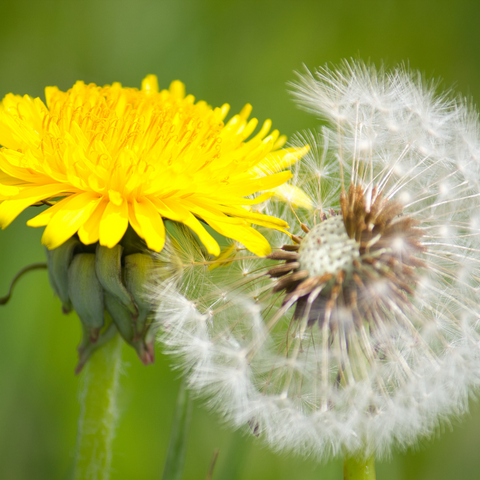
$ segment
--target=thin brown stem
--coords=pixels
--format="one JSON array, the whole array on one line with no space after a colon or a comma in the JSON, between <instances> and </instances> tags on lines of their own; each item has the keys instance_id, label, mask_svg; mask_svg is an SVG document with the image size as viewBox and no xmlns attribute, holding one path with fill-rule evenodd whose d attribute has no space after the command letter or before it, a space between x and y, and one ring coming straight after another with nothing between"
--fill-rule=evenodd
<instances>
[{"instance_id":1,"label":"thin brown stem","mask_svg":"<svg viewBox=\"0 0 480 480\"><path fill-rule=\"evenodd\" d=\"M39 263L35 263L25 267L18 272L13 279L10 285L9 290L7 295L3 297L0 297L0 305L6 305L10 299L15 285L22 276L27 273L34 270L42 269L46 269L48 265L44 262Z\"/></svg>"}]
</instances>

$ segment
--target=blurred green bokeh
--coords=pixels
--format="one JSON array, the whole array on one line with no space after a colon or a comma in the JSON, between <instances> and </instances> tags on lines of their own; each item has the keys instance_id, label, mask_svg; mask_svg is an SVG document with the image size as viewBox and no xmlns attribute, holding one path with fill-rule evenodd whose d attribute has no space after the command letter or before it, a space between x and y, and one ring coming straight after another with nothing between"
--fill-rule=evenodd
<instances>
[{"instance_id":1,"label":"blurred green bokeh","mask_svg":"<svg viewBox=\"0 0 480 480\"><path fill-rule=\"evenodd\" d=\"M393 65L401 61L433 78L442 77L444 86L452 86L480 101L480 5L479 1L391 0L352 2L338 1L118 0L1 1L0 60L0 96L9 92L42 96L44 87L52 84L66 90L78 79L103 85L117 80L127 86L139 86L145 74L156 73L163 88L176 78L186 83L187 91L215 106L228 102L236 113L247 101L253 105L257 119L272 118L274 127L286 134L316 126L316 119L297 109L290 100L285 83L295 78L292 72L353 56ZM75 315L63 316L59 300L52 295L45 271L36 271L20 283L11 302L0 310L0 480L68 480L72 464L76 431L78 378L73 375L80 332ZM160 479L165 459L179 379L158 349L156 365L144 368L132 350L124 348L125 365L122 380L121 417L115 442L112 480ZM194 410L184 479L205 479L215 447L221 449L213 479L220 480L341 479L340 461L325 465L267 451L254 439L244 438L221 426L217 418L197 406ZM390 462L377 463L377 479L480 479L480 407L473 403L471 416L455 424L435 440L408 452L394 454ZM27 211L0 235L0 295L6 293L11 278L21 267L44 258L40 231L24 226L33 213Z\"/></svg>"}]
</instances>

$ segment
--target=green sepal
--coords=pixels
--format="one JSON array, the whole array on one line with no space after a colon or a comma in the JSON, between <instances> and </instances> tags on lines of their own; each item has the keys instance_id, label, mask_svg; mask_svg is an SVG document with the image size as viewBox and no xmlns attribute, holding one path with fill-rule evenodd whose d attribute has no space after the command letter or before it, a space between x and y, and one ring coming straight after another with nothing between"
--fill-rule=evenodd
<instances>
[{"instance_id":1,"label":"green sepal","mask_svg":"<svg viewBox=\"0 0 480 480\"><path fill-rule=\"evenodd\" d=\"M89 333L90 339L93 343L98 339L101 329L104 324L104 305L103 290L101 285L97 278L95 268L95 254L80 253L74 256L72 261L68 270L68 289L71 302L81 321Z\"/></svg>"},{"instance_id":2,"label":"green sepal","mask_svg":"<svg viewBox=\"0 0 480 480\"><path fill-rule=\"evenodd\" d=\"M62 309L64 313L70 312L72 308L72 304L69 297L68 276L68 270L76 247L80 245L80 242L74 237L72 237L58 247L52 250L46 249L48 273L50 283L54 291L60 299L62 303Z\"/></svg>"},{"instance_id":3,"label":"green sepal","mask_svg":"<svg viewBox=\"0 0 480 480\"><path fill-rule=\"evenodd\" d=\"M118 244L112 248L105 247L98 244L96 250L96 265L95 263L97 277L103 288L119 301L121 304L125 306L132 315L137 316L138 312L137 308L131 296L123 284L121 278L121 258L123 250L122 246Z\"/></svg>"},{"instance_id":4,"label":"green sepal","mask_svg":"<svg viewBox=\"0 0 480 480\"><path fill-rule=\"evenodd\" d=\"M124 282L128 290L132 296L138 308L139 314L136 320L136 328L138 335L143 336L144 332L147 327L146 323L153 310L152 305L147 296L145 287L150 281L155 268L155 262L152 256L140 253L136 253L124 257L125 262L124 271Z\"/></svg>"},{"instance_id":5,"label":"green sepal","mask_svg":"<svg viewBox=\"0 0 480 480\"><path fill-rule=\"evenodd\" d=\"M135 335L134 325L131 313L111 294L108 291L104 291L104 296L105 308L112 318L117 328L121 335L127 343L131 343Z\"/></svg>"},{"instance_id":6,"label":"green sepal","mask_svg":"<svg viewBox=\"0 0 480 480\"><path fill-rule=\"evenodd\" d=\"M124 256L129 255L135 253L140 253L146 250L147 248L146 244L144 240L140 238L133 228L129 225L125 233L120 242L124 249Z\"/></svg>"},{"instance_id":7,"label":"green sepal","mask_svg":"<svg viewBox=\"0 0 480 480\"><path fill-rule=\"evenodd\" d=\"M111 317L122 337L126 342L135 349L140 360L146 365L153 363L155 357L150 353L151 349L146 343L144 338L140 338L136 334L134 321L130 313L117 299L104 290L104 295L105 307L108 313Z\"/></svg>"}]
</instances>

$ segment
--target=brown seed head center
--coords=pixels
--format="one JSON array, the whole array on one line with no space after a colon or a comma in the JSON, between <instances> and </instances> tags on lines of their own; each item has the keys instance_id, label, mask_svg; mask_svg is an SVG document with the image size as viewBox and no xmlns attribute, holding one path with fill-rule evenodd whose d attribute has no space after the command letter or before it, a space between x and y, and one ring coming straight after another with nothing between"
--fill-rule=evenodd
<instances>
[{"instance_id":1,"label":"brown seed head center","mask_svg":"<svg viewBox=\"0 0 480 480\"><path fill-rule=\"evenodd\" d=\"M408 310L418 279L418 268L426 266L419 256L424 250L421 240L424 232L417 227L419 222L408 215L404 215L401 203L384 197L377 187L367 190L361 185L352 185L347 193L342 194L340 201L341 210L316 226L296 245L285 245L282 250L271 255L270 259L285 260L284 264L271 268L268 273L278 280L273 290L277 292L285 291L284 304L295 304L295 318L308 317L309 324L329 322L332 331L339 323L360 325L366 321L372 329L387 312L398 308L402 311Z\"/></svg>"}]
</instances>

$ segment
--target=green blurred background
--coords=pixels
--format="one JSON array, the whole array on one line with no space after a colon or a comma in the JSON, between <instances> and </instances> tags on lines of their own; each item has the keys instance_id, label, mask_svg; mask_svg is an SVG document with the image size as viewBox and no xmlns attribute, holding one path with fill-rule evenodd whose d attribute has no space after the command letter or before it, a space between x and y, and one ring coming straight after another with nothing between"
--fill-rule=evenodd
<instances>
[{"instance_id":1,"label":"green blurred background","mask_svg":"<svg viewBox=\"0 0 480 480\"><path fill-rule=\"evenodd\" d=\"M0 1L0 96L9 92L41 96L47 84L67 89L78 79L103 85L117 80L128 86L138 86L148 72L158 75L161 87L178 78L187 84L187 91L215 106L230 102L234 113L249 101L258 119L272 118L274 126L287 135L316 125L316 119L297 109L288 96L286 84L305 63L310 68L352 56L392 65L402 61L434 78L442 77L444 86L452 86L480 101L480 2L427 0L401 1L320 1L134 0ZM30 274L18 287L11 302L0 311L0 480L68 479L71 471L76 433L78 379L73 375L80 332L75 315L62 316L59 300L53 297L44 270ZM155 366L143 367L131 349L124 348L124 373L122 377L121 416L114 448L112 480L160 479L167 448L179 379L159 350ZM342 467L339 460L322 466L290 456L272 454L254 439L246 439L221 426L216 417L195 406L184 479L204 479L215 448L221 448L213 479L306 479L340 479ZM472 415L455 422L433 441L422 443L417 449L394 454L390 461L377 462L378 479L480 479L480 407L472 402ZM6 293L10 280L21 267L43 259L40 230L25 227L25 222L32 215L27 211L0 235L0 295Z\"/></svg>"}]
</instances>

